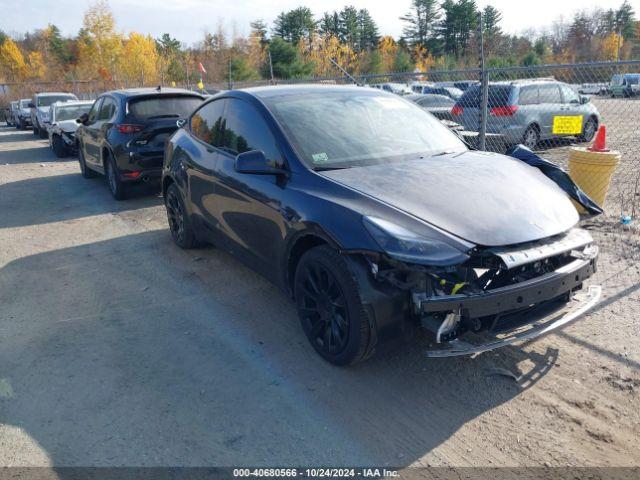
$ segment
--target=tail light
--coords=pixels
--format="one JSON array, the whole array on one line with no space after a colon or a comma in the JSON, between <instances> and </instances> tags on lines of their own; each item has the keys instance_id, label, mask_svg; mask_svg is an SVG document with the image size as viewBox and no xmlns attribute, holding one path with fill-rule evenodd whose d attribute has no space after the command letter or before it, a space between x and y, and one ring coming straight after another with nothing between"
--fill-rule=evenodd
<instances>
[{"instance_id":1,"label":"tail light","mask_svg":"<svg viewBox=\"0 0 640 480\"><path fill-rule=\"evenodd\" d=\"M518 110L518 106L514 105L507 105L509 106L504 106L494 107L490 109L490 115L497 116L513 116L516 112Z\"/></svg>"},{"instance_id":2,"label":"tail light","mask_svg":"<svg viewBox=\"0 0 640 480\"><path fill-rule=\"evenodd\" d=\"M117 127L119 132L125 134L131 134L139 132L145 128L141 125L129 124L119 124Z\"/></svg>"},{"instance_id":3,"label":"tail light","mask_svg":"<svg viewBox=\"0 0 640 480\"><path fill-rule=\"evenodd\" d=\"M463 107L459 105L456 105L452 108L451 113L454 116L459 116L463 114Z\"/></svg>"}]
</instances>

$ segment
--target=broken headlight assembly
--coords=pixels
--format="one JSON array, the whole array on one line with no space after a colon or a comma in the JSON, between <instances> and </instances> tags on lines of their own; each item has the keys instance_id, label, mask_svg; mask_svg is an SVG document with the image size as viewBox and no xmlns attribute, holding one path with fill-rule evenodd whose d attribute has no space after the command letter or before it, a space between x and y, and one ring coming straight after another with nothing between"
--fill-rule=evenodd
<instances>
[{"instance_id":1,"label":"broken headlight assembly","mask_svg":"<svg viewBox=\"0 0 640 480\"><path fill-rule=\"evenodd\" d=\"M382 250L391 258L404 262L423 265L436 266L446 266L455 265L465 262L469 257L457 249L441 241L422 236L394 223L379 218L364 216L363 221L365 227Z\"/></svg>"}]
</instances>

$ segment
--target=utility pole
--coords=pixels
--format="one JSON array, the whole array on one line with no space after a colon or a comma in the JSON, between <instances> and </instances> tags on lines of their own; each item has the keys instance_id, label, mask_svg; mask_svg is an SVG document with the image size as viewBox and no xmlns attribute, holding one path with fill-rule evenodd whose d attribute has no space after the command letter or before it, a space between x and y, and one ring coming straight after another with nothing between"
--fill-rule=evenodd
<instances>
[{"instance_id":1,"label":"utility pole","mask_svg":"<svg viewBox=\"0 0 640 480\"><path fill-rule=\"evenodd\" d=\"M479 116L479 122L478 141L477 148L480 150L486 150L486 134L488 105L488 85L489 81L488 72L486 71L484 51L484 34L483 15L480 11L479 16L480 63L479 61L481 89L481 102Z\"/></svg>"},{"instance_id":2,"label":"utility pole","mask_svg":"<svg viewBox=\"0 0 640 480\"><path fill-rule=\"evenodd\" d=\"M268 54L269 63L270 71L271 83L272 85L275 84L273 69L272 58L270 50L269 49Z\"/></svg>"}]
</instances>

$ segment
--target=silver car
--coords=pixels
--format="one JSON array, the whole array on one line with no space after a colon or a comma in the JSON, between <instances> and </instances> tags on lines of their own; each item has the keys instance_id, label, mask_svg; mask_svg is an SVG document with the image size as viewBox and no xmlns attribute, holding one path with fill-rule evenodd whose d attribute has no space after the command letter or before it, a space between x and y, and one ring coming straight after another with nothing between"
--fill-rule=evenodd
<instances>
[{"instance_id":1,"label":"silver car","mask_svg":"<svg viewBox=\"0 0 640 480\"><path fill-rule=\"evenodd\" d=\"M74 94L61 92L46 92L44 93L37 93L34 97L32 103L29 105L31 109L31 122L33 126L33 131L34 135L38 135L42 138L47 138L47 130L50 123L50 107L54 102L77 101L78 99Z\"/></svg>"},{"instance_id":2,"label":"silver car","mask_svg":"<svg viewBox=\"0 0 640 480\"><path fill-rule=\"evenodd\" d=\"M49 142L50 146L58 158L63 158L75 152L77 148L75 137L75 133L80 124L77 120L84 114L89 112L94 101L71 101L67 102L57 102L51 105L51 123L48 129Z\"/></svg>"},{"instance_id":3,"label":"silver car","mask_svg":"<svg viewBox=\"0 0 640 480\"><path fill-rule=\"evenodd\" d=\"M31 104L32 100L28 98L18 100L18 104L14 119L16 129L23 130L27 129L27 127L31 126L31 116L30 109L29 105Z\"/></svg>"},{"instance_id":4,"label":"silver car","mask_svg":"<svg viewBox=\"0 0 640 480\"><path fill-rule=\"evenodd\" d=\"M533 150L541 140L549 140L561 137L575 137L580 141L591 141L601 121L600 115L596 107L590 101L589 97L579 95L567 84L553 80L546 79L534 80L490 83L488 87L488 102L487 133L499 135L506 145L523 144ZM468 88L452 109L452 119L463 125L465 130L478 132L480 119L481 86L477 84Z\"/></svg>"}]
</instances>

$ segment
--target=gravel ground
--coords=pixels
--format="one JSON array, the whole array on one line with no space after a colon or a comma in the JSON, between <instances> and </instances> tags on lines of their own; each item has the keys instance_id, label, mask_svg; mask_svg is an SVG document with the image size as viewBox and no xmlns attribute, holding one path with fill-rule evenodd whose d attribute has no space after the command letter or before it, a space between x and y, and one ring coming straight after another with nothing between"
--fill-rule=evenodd
<instances>
[{"instance_id":1,"label":"gravel ground","mask_svg":"<svg viewBox=\"0 0 640 480\"><path fill-rule=\"evenodd\" d=\"M44 142L29 133L0 127L0 466L92 466L367 465L406 467L422 465L467 466L640 466L640 349L639 334L640 300L637 270L614 251L605 252L599 278L605 286L605 299L591 315L563 331L524 347L510 347L471 359L427 359L423 354L426 344L423 338L354 368L340 369L324 363L307 344L290 301L280 291L214 247L184 253L171 243L161 198L142 188L129 201L115 202L101 179L83 180L75 160L57 161ZM614 225L595 225L600 239Z\"/></svg>"}]
</instances>

